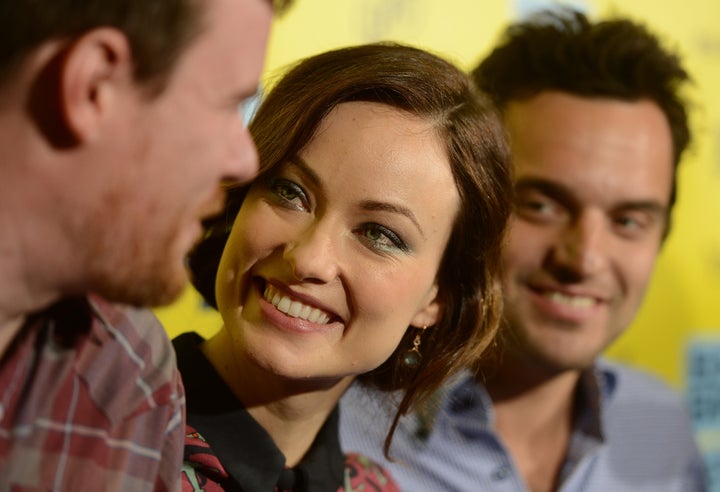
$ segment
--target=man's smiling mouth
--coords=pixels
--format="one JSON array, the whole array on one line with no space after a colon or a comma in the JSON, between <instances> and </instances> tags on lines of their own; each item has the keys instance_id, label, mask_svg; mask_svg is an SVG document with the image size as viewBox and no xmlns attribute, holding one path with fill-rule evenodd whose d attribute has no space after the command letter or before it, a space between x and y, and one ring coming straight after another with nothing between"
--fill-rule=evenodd
<instances>
[{"instance_id":1,"label":"man's smiling mouth","mask_svg":"<svg viewBox=\"0 0 720 492\"><path fill-rule=\"evenodd\" d=\"M570 295L556 291L545 291L540 294L555 303L579 309L592 307L597 304L597 300L592 297L580 295Z\"/></svg>"}]
</instances>

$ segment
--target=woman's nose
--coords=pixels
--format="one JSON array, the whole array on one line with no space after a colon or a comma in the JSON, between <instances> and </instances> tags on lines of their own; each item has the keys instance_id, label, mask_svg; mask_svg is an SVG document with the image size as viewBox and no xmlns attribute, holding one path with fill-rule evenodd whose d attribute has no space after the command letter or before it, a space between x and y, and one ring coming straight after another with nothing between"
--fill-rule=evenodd
<instances>
[{"instance_id":1,"label":"woman's nose","mask_svg":"<svg viewBox=\"0 0 720 492\"><path fill-rule=\"evenodd\" d=\"M297 280L324 283L332 282L338 275L338 268L337 247L328 228L317 224L313 224L302 232L298 237L286 243L283 254L284 259L289 263Z\"/></svg>"}]
</instances>

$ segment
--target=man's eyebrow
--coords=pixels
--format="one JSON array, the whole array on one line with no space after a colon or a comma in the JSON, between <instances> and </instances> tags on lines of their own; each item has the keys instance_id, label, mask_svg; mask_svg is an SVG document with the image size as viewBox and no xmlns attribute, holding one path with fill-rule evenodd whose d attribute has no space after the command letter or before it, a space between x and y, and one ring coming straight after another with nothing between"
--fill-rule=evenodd
<instances>
[{"instance_id":1,"label":"man's eyebrow","mask_svg":"<svg viewBox=\"0 0 720 492\"><path fill-rule=\"evenodd\" d=\"M619 202L615 208L621 210L634 210L646 212L654 215L663 216L663 217L668 215L668 207L657 201L653 200L638 200L634 201Z\"/></svg>"},{"instance_id":2,"label":"man's eyebrow","mask_svg":"<svg viewBox=\"0 0 720 492\"><path fill-rule=\"evenodd\" d=\"M538 191L563 203L573 205L577 205L579 201L576 196L570 188L556 182L541 178L533 177L524 177L517 180L515 184L515 189L516 193L526 191ZM668 206L654 199L640 199L638 200L627 200L613 204L613 209L618 210L638 210L659 215L667 215L668 211Z\"/></svg>"},{"instance_id":3,"label":"man's eyebrow","mask_svg":"<svg viewBox=\"0 0 720 492\"><path fill-rule=\"evenodd\" d=\"M523 177L517 179L514 186L516 195L522 192L533 191L537 191L564 203L576 205L578 201L571 190L565 186L556 182L542 178L534 177Z\"/></svg>"},{"instance_id":4,"label":"man's eyebrow","mask_svg":"<svg viewBox=\"0 0 720 492\"><path fill-rule=\"evenodd\" d=\"M381 211L399 214L405 216L416 226L423 238L425 238L425 234L414 213L408 208L401 205L372 200L362 201L360 205L362 209L370 211ZM300 156L296 156L288 162L295 166L310 181L322 191L324 188L324 183L317 173Z\"/></svg>"}]
</instances>

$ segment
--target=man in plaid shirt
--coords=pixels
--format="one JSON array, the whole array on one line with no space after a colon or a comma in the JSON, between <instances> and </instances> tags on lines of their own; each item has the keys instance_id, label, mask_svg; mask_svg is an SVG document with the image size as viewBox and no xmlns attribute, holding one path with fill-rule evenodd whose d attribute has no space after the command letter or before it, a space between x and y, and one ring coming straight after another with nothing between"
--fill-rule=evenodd
<instances>
[{"instance_id":1,"label":"man in plaid shirt","mask_svg":"<svg viewBox=\"0 0 720 492\"><path fill-rule=\"evenodd\" d=\"M169 490L178 488L183 444L183 392L168 337L149 311L128 307L166 304L175 299L188 280L182 259L201 233L200 220L222 209L221 181L245 181L257 172L257 154L237 110L242 101L256 92L272 15L289 0L26 0L0 2L0 339L0 490Z\"/></svg>"}]
</instances>

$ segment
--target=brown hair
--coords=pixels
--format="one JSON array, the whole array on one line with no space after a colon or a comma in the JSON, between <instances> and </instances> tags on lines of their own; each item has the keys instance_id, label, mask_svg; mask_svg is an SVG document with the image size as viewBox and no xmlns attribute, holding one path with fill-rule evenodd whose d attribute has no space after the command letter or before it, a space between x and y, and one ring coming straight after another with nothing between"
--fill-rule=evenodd
<instances>
[{"instance_id":1,"label":"brown hair","mask_svg":"<svg viewBox=\"0 0 720 492\"><path fill-rule=\"evenodd\" d=\"M324 117L340 103L355 101L382 103L433 122L438 135L444 143L461 202L437 276L439 295L443 308L440 322L431 330L427 330L422 341L422 358L419 367L409 368L403 364L403 355L411 346L416 330L408 329L394 354L377 369L358 377L361 381L387 391L403 389L405 393L386 443L387 449L399 415L437 389L447 375L474 362L492 341L499 325L502 302L498 287L500 249L511 205L512 189L507 145L499 117L493 108L475 89L469 77L449 62L420 49L394 44L370 44L327 52L304 60L287 73L272 90L260 107L249 128L257 145L261 164L260 179L299 154L313 137ZM189 257L194 284L210 304L215 305L214 287L217 268L227 236L247 188L231 189L224 214L208 222L208 236Z\"/></svg>"},{"instance_id":2,"label":"brown hair","mask_svg":"<svg viewBox=\"0 0 720 492\"><path fill-rule=\"evenodd\" d=\"M689 144L690 136L687 111L679 89L690 78L677 54L663 47L658 38L641 25L628 19L613 19L593 23L580 12L567 8L554 11L545 10L522 22L512 24L504 31L500 44L471 72L476 84L491 97L499 108L503 109L510 100L528 98L547 90L557 90L584 97L607 97L629 100L649 99L657 104L663 112L669 124L673 141L674 175L670 201L670 209L676 201L676 172L682 154Z\"/></svg>"},{"instance_id":3,"label":"brown hair","mask_svg":"<svg viewBox=\"0 0 720 492\"><path fill-rule=\"evenodd\" d=\"M104 26L115 27L127 36L133 55L135 79L150 86L151 92L159 93L163 88L181 54L193 39L201 32L205 8L202 1L196 0L84 0L80 2L73 0L12 0L0 2L0 30L3 34L0 46L0 84L9 77L27 54L42 43L51 39L76 38L93 29ZM278 13L284 11L294 0L270 0Z\"/></svg>"}]
</instances>

